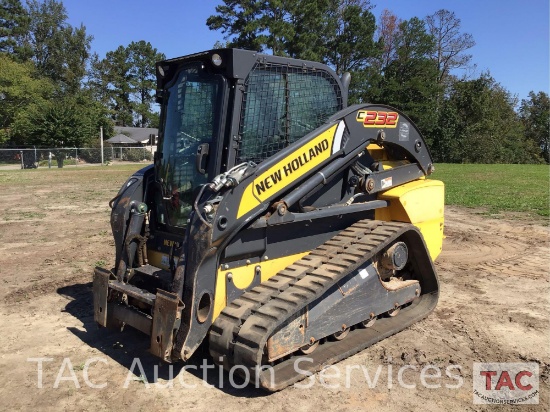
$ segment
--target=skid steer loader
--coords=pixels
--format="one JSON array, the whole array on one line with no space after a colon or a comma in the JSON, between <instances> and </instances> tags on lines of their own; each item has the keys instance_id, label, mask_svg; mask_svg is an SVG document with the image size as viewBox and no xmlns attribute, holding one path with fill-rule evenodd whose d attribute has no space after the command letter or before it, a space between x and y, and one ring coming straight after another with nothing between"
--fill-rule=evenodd
<instances>
[{"instance_id":1,"label":"skid steer loader","mask_svg":"<svg viewBox=\"0 0 550 412\"><path fill-rule=\"evenodd\" d=\"M157 63L157 100L161 105L159 140L153 164L133 174L111 202L111 224L116 247L116 261L112 271L97 267L94 272L94 318L100 326L111 327L131 326L150 336L150 352L168 362L187 361L204 341L214 361L227 369L237 366L267 390L277 391L305 377L297 373L294 363L299 356L310 358L300 369L311 373L360 351L426 317L437 304L439 286L433 262L441 250L443 234L443 183L425 178L435 170L427 145L417 128L405 114L389 106L377 104L346 105L350 74L340 77L323 64L234 49L217 49Z\"/></svg>"}]
</instances>

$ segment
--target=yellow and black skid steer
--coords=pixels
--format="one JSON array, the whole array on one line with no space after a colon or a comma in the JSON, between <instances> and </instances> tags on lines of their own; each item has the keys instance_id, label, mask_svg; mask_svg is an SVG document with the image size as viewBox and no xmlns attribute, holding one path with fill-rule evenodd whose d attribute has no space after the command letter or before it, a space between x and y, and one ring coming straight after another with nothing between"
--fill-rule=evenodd
<instances>
[{"instance_id":1,"label":"yellow and black skid steer","mask_svg":"<svg viewBox=\"0 0 550 412\"><path fill-rule=\"evenodd\" d=\"M443 183L427 178L434 170L431 154L415 124L401 111L382 104L346 105L350 75L337 76L327 65L235 49L217 49L157 63L157 100L161 106L159 141L153 164L133 174L112 201L111 225L117 251L113 270L94 269L94 319L105 327L131 326L150 336L150 352L168 362L187 361L204 341L214 361L227 369L234 367L269 391L279 390L307 376L296 373L295 360L306 355L310 360L300 364L309 374L360 351L426 317L437 304L439 288L433 261L441 251L443 235Z\"/></svg>"}]
</instances>

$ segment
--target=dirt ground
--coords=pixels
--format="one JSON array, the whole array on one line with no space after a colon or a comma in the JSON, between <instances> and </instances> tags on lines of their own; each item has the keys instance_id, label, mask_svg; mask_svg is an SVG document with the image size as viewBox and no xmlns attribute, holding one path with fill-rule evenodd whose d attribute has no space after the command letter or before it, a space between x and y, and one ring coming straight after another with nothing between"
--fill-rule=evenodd
<instances>
[{"instance_id":1,"label":"dirt ground","mask_svg":"<svg viewBox=\"0 0 550 412\"><path fill-rule=\"evenodd\" d=\"M108 200L113 197L130 172L106 168L89 168L78 171L0 171L0 377L0 410L193 410L197 411L224 410L264 411L269 410L313 411L322 410L495 410L497 406L472 404L472 374L474 362L532 362L538 364L541 375L539 405L521 406L522 410L548 410L550 378L549 231L546 221L517 215L487 216L483 211L447 207L444 249L436 264L440 278L441 294L437 308L428 318L340 363L326 373L305 381L311 388L291 387L278 393L268 394L253 388L237 389L228 386L228 374L209 369L205 380L200 366L206 357L205 352L198 353L190 362L197 370L176 365L172 369L174 377L170 380L170 369L147 353L148 337L129 329L122 333L97 328L93 320L91 283L93 265L111 265L114 251L110 233ZM441 378L422 379L421 370L430 364L441 371ZM41 386L38 370L39 362L34 358L42 358ZM379 369L378 382L371 382ZM100 387L92 389L86 380ZM132 367L135 356L141 361ZM364 376L365 368L371 381Z\"/></svg>"}]
</instances>

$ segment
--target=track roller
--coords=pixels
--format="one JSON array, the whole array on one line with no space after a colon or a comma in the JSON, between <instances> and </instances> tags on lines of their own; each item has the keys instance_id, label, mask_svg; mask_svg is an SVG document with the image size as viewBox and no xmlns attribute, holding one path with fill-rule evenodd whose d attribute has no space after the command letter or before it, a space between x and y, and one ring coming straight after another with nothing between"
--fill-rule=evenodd
<instances>
[{"instance_id":1,"label":"track roller","mask_svg":"<svg viewBox=\"0 0 550 412\"><path fill-rule=\"evenodd\" d=\"M370 316L370 318L362 322L361 325L366 328L372 327L376 321L377 320L377 316L373 313L371 313Z\"/></svg>"},{"instance_id":2,"label":"track roller","mask_svg":"<svg viewBox=\"0 0 550 412\"><path fill-rule=\"evenodd\" d=\"M350 328L343 325L342 328L342 330L333 334L332 336L335 340L340 341L346 338L350 331Z\"/></svg>"},{"instance_id":3,"label":"track roller","mask_svg":"<svg viewBox=\"0 0 550 412\"><path fill-rule=\"evenodd\" d=\"M398 315L401 309L401 306L400 306L396 303L394 308L388 311L387 313L390 317L394 317Z\"/></svg>"},{"instance_id":4,"label":"track roller","mask_svg":"<svg viewBox=\"0 0 550 412\"><path fill-rule=\"evenodd\" d=\"M312 337L313 342L300 348L300 352L303 354L307 355L313 353L317 348L319 345L320 341L318 340L314 341Z\"/></svg>"}]
</instances>

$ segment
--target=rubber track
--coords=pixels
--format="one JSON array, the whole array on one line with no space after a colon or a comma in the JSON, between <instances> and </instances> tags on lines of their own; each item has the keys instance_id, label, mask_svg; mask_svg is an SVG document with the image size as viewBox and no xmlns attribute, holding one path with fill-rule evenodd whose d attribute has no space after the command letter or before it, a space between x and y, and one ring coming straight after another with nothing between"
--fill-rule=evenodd
<instances>
[{"instance_id":1,"label":"rubber track","mask_svg":"<svg viewBox=\"0 0 550 412\"><path fill-rule=\"evenodd\" d=\"M267 384L264 380L255 376L262 361L265 344L270 336L289 318L319 297L338 281L361 265L408 230L418 230L410 224L369 220L364 220L356 223L343 231L296 262L261 284L246 292L227 306L213 323L209 336L210 353L214 361L229 370L232 366L239 365L247 367L252 378L256 378L267 390L278 390L305 377L298 375L294 377L286 375L274 383ZM331 361L338 361L364 348L360 346L341 351L340 355L331 357ZM325 360L309 369L318 370L323 366L332 362ZM392 329L383 334L382 338L402 329L408 325ZM345 344L346 340L337 343L331 341L331 346Z\"/></svg>"}]
</instances>

